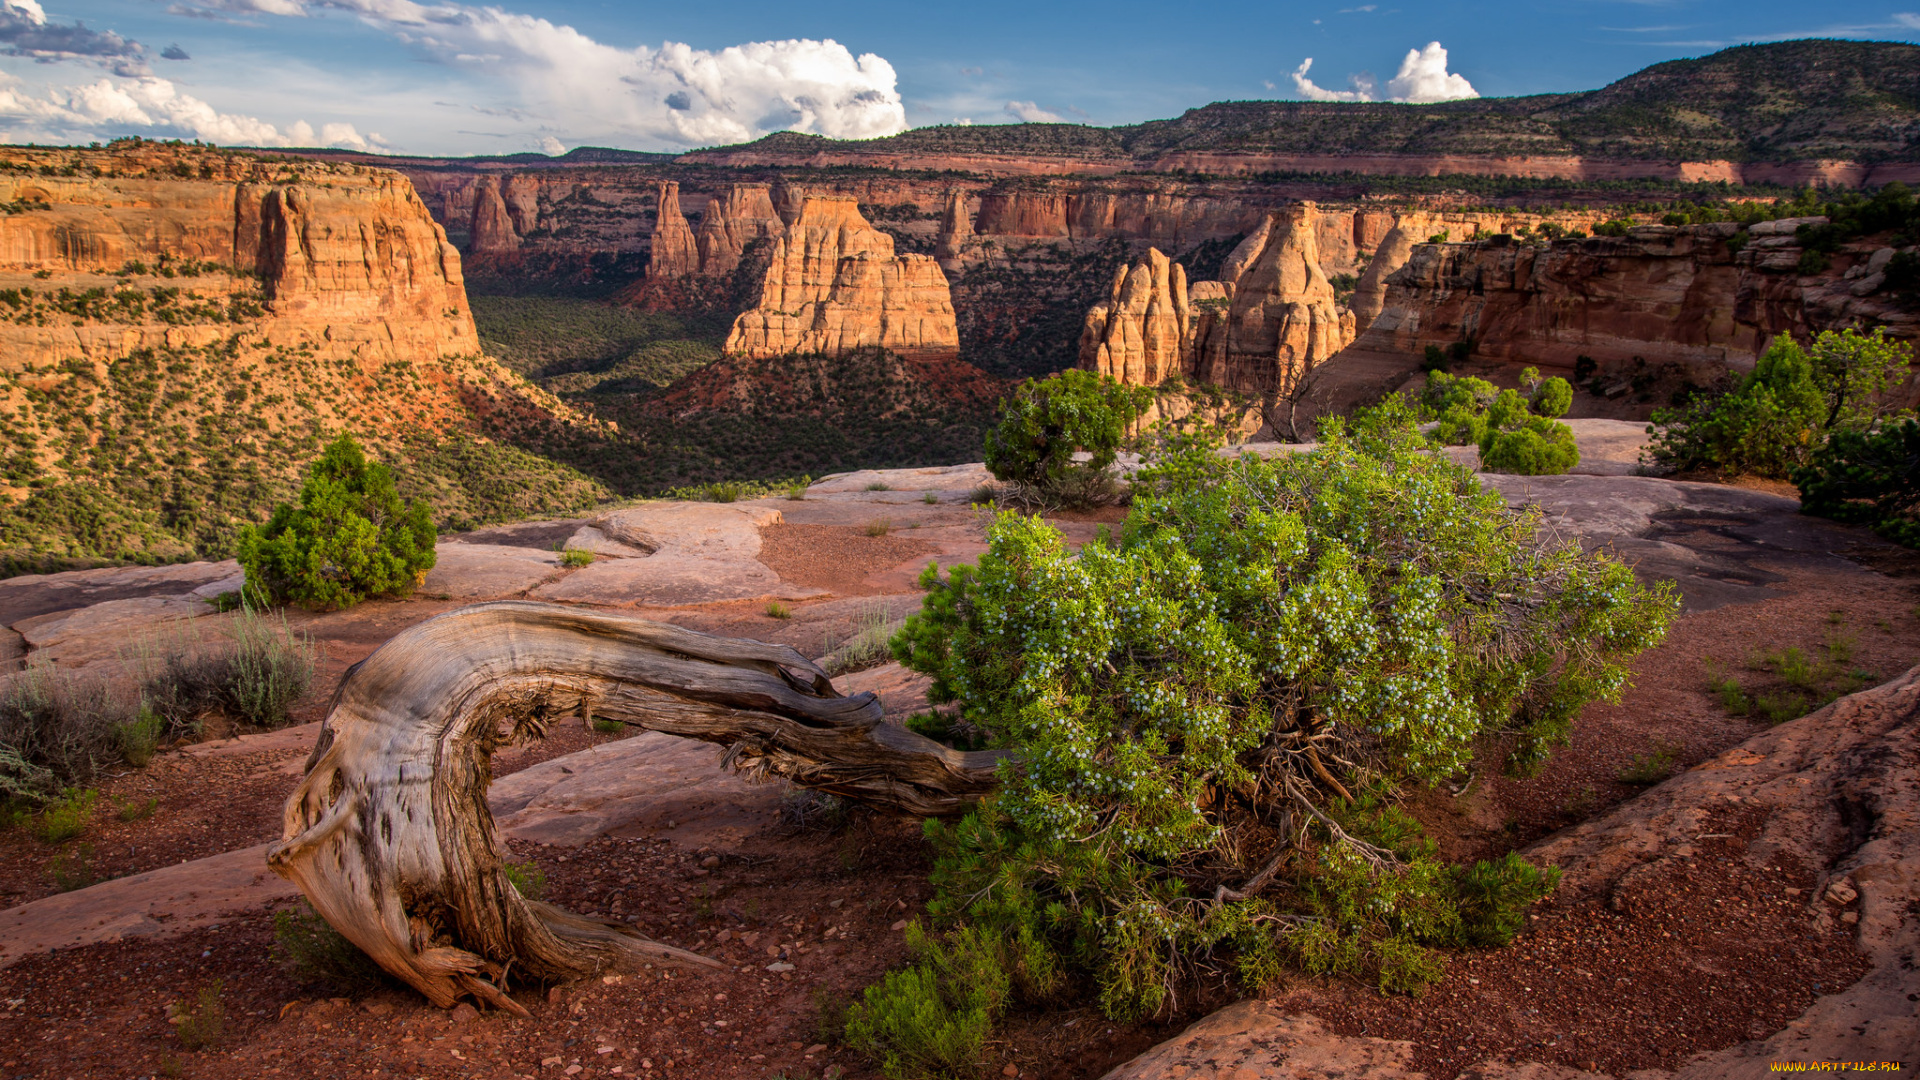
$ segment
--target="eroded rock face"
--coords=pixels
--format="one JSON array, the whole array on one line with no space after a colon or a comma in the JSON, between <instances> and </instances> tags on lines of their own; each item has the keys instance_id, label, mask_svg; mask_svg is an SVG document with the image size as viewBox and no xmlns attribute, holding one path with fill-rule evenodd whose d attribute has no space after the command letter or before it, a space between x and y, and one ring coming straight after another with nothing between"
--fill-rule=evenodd
<instances>
[{"instance_id":1,"label":"eroded rock face","mask_svg":"<svg viewBox=\"0 0 1920 1080\"><path fill-rule=\"evenodd\" d=\"M1270 214L1265 226L1232 256L1222 279L1234 289L1222 332L1213 332L1195 354L1195 373L1200 382L1255 394L1288 393L1305 373L1318 366L1346 344L1332 286L1320 266L1315 224L1316 206L1303 203Z\"/></svg>"},{"instance_id":2,"label":"eroded rock face","mask_svg":"<svg viewBox=\"0 0 1920 1080\"><path fill-rule=\"evenodd\" d=\"M474 188L470 242L472 250L477 253L494 253L517 250L520 246L520 236L513 216L509 211L497 178L489 176L478 179Z\"/></svg>"},{"instance_id":3,"label":"eroded rock face","mask_svg":"<svg viewBox=\"0 0 1920 1080\"><path fill-rule=\"evenodd\" d=\"M773 206L768 186L763 184L735 184L725 189L708 203L696 239L699 262L698 271L702 276L719 277L731 273L739 264L746 247L753 242L776 240L785 234L785 225Z\"/></svg>"},{"instance_id":4,"label":"eroded rock face","mask_svg":"<svg viewBox=\"0 0 1920 1080\"><path fill-rule=\"evenodd\" d=\"M186 153L151 146L141 151L46 151L41 154L101 169L104 177L9 175L0 179L0 202L23 202L40 208L0 217L0 283L46 294L64 286L75 292L171 287L215 303L257 292L264 313L254 326L273 344L310 346L323 355L414 361L479 353L458 254L405 177L384 169L303 163L300 177L287 177L283 163L207 153L185 162ZM13 370L75 358L111 360L144 346L204 344L250 325L247 317L162 318L154 314L109 313L98 317L0 321L0 368ZM219 265L186 277L122 273L128 265L187 261Z\"/></svg>"},{"instance_id":5,"label":"eroded rock face","mask_svg":"<svg viewBox=\"0 0 1920 1080\"><path fill-rule=\"evenodd\" d=\"M1770 221L1750 229L1742 246L1728 243L1741 233L1736 225L1636 226L1625 236L1526 244L1500 234L1472 243L1427 244L1421 234L1437 223L1410 219L1390 235L1356 291L1354 304L1364 326L1373 304L1380 304L1377 316L1336 364L1343 369L1406 373L1429 345L1445 348L1467 340L1480 360L1572 373L1583 355L1602 369L1667 366L1697 383L1709 383L1729 370L1747 370L1776 334L1808 335L1823 329L1884 326L1896 338L1920 337L1920 319L1890 298L1873 270L1874 251L1841 251L1826 272L1798 274L1802 253L1791 229Z\"/></svg>"},{"instance_id":6,"label":"eroded rock face","mask_svg":"<svg viewBox=\"0 0 1920 1080\"><path fill-rule=\"evenodd\" d=\"M1353 325L1336 306L1333 287L1321 268L1318 247L1319 218L1314 204L1303 203L1273 213L1226 258L1221 282L1198 282L1190 290L1183 267L1153 248L1145 261L1117 272L1109 298L1090 309L1080 338L1080 365L1134 385L1157 385L1177 374L1199 383L1257 396L1286 395L1304 374L1325 361L1347 343Z\"/></svg>"},{"instance_id":7,"label":"eroded rock face","mask_svg":"<svg viewBox=\"0 0 1920 1080\"><path fill-rule=\"evenodd\" d=\"M1193 349L1188 292L1184 267L1171 261L1157 249L1150 249L1146 261L1117 270L1109 298L1088 311L1080 340L1080 365L1130 385L1157 385L1173 375L1188 373Z\"/></svg>"},{"instance_id":8,"label":"eroded rock face","mask_svg":"<svg viewBox=\"0 0 1920 1080\"><path fill-rule=\"evenodd\" d=\"M778 242L763 280L759 305L736 318L726 344L726 352L758 359L804 352L839 356L863 348L882 348L911 359L950 359L958 354L958 334L946 278L933 258L921 255L895 255L892 237L873 228L860 214L853 198L808 196L786 236Z\"/></svg>"}]
</instances>

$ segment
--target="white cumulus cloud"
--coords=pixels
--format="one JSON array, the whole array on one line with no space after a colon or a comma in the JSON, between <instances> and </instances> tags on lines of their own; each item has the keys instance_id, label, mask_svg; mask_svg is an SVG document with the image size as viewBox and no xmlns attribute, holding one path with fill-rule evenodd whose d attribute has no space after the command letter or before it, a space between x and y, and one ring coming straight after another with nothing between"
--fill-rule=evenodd
<instances>
[{"instance_id":1,"label":"white cumulus cloud","mask_svg":"<svg viewBox=\"0 0 1920 1080\"><path fill-rule=\"evenodd\" d=\"M1317 85L1307 77L1313 61L1309 57L1291 74L1298 95L1308 100L1351 102L1386 101L1417 104L1474 98L1480 96L1465 77L1448 71L1448 53L1439 41L1433 41L1423 49L1410 49L1403 59L1395 76L1387 82L1385 96L1379 96L1372 76L1366 73L1349 76L1350 90L1330 90Z\"/></svg>"},{"instance_id":2,"label":"white cumulus cloud","mask_svg":"<svg viewBox=\"0 0 1920 1080\"><path fill-rule=\"evenodd\" d=\"M1066 122L1063 116L1040 107L1033 101L1008 101L1004 107L1004 113L1020 121L1032 123L1061 123Z\"/></svg>"},{"instance_id":3,"label":"white cumulus cloud","mask_svg":"<svg viewBox=\"0 0 1920 1080\"><path fill-rule=\"evenodd\" d=\"M317 132L302 120L283 133L273 124L251 116L220 112L208 103L183 92L171 81L152 76L117 81L106 78L73 87L50 88L38 95L18 86L0 87L0 137L9 140L87 141L101 136L134 133L166 137L191 138L215 143L265 146L318 145L368 149L372 144L347 123L327 123Z\"/></svg>"},{"instance_id":4,"label":"white cumulus cloud","mask_svg":"<svg viewBox=\"0 0 1920 1080\"><path fill-rule=\"evenodd\" d=\"M540 128L579 139L600 138L648 145L681 147L750 141L771 132L787 130L851 139L889 136L907 128L894 67L878 54L855 54L837 41L801 39L753 42L710 51L675 42L627 47L600 42L573 28L535 15L455 3L420 4L410 0L188 0L197 9L222 15L304 16L322 9L344 11L400 40L425 59L474 73L496 91L504 87L517 108L538 119Z\"/></svg>"}]
</instances>

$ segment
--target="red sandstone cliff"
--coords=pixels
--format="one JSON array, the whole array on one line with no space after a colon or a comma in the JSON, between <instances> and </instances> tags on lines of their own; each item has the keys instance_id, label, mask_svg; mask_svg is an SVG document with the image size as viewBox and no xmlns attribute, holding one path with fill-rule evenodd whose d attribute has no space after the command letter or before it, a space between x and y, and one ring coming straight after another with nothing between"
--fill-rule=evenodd
<instances>
[{"instance_id":1,"label":"red sandstone cliff","mask_svg":"<svg viewBox=\"0 0 1920 1080\"><path fill-rule=\"evenodd\" d=\"M862 348L883 348L911 359L942 359L957 356L958 334L946 280L935 260L924 255L895 255L893 239L864 220L851 198L808 197L784 238L778 240L764 278L758 305L737 317L725 345L729 354L760 358L796 353L844 354Z\"/></svg>"},{"instance_id":2,"label":"red sandstone cliff","mask_svg":"<svg viewBox=\"0 0 1920 1080\"><path fill-rule=\"evenodd\" d=\"M768 184L736 184L729 186L709 201L696 237L699 256L699 273L704 276L717 277L729 274L737 267L747 246L755 242L776 240L785 234L786 226L772 204Z\"/></svg>"},{"instance_id":3,"label":"red sandstone cliff","mask_svg":"<svg viewBox=\"0 0 1920 1080\"><path fill-rule=\"evenodd\" d=\"M1730 370L1747 370L1774 335L1806 336L1824 329L1885 327L1897 338L1920 338L1920 315L1884 292L1884 269L1893 252L1868 241L1834 255L1831 268L1815 275L1798 273L1802 252L1793 234L1795 221L1763 222L1742 234L1737 225L1638 226L1626 236L1525 244L1503 235L1467 244L1414 244L1404 266L1384 278L1383 308L1367 330L1323 370L1352 399L1397 383L1415 370L1426 347L1468 342L1476 361L1484 365L1549 368L1572 374L1582 355L1594 361L1594 370L1651 374L1666 370L1674 380L1706 384Z\"/></svg>"}]
</instances>

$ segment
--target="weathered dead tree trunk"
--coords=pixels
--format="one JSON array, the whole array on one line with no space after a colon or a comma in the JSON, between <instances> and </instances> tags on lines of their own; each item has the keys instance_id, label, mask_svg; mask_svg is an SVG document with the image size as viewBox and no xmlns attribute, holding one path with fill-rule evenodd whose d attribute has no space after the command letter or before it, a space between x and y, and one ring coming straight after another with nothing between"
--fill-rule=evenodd
<instances>
[{"instance_id":1,"label":"weathered dead tree trunk","mask_svg":"<svg viewBox=\"0 0 1920 1080\"><path fill-rule=\"evenodd\" d=\"M501 850L485 797L496 747L541 739L556 718L591 716L731 746L728 762L754 776L785 776L807 786L920 816L961 812L993 787L996 752L961 753L882 720L874 694L840 697L823 671L789 647L710 636L650 621L531 602L494 602L452 611L405 631L348 671L299 785L285 806L283 838L268 852L271 869L294 882L326 920L386 969L444 1008L465 996L521 1013L504 988L507 974L556 981L642 960L719 968L714 961L521 897L502 872Z\"/></svg>"}]
</instances>

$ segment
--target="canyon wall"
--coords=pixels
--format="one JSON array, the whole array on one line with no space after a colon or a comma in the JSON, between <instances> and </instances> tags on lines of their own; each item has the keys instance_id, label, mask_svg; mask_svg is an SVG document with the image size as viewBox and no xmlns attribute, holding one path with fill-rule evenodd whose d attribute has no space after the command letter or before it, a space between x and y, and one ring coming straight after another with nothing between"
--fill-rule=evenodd
<instances>
[{"instance_id":1,"label":"canyon wall","mask_svg":"<svg viewBox=\"0 0 1920 1080\"><path fill-rule=\"evenodd\" d=\"M1886 292L1884 270L1894 250L1865 243L1844 247L1817 273L1800 273L1803 252L1793 232L1800 219L1753 225L1637 226L1625 236L1528 243L1504 235L1466 244L1415 244L1401 269L1383 278L1382 310L1355 342L1323 370L1354 400L1411 378L1428 346L1451 349L1463 342L1476 366L1493 371L1534 366L1585 379L1602 398L1626 399L1632 393L1646 409L1664 402L1643 391L1652 383L1709 385L1728 371L1748 370L1775 334L1805 337L1826 329L1885 327L1891 335L1911 341L1920 336L1920 315Z\"/></svg>"},{"instance_id":2,"label":"canyon wall","mask_svg":"<svg viewBox=\"0 0 1920 1080\"><path fill-rule=\"evenodd\" d=\"M0 366L13 371L76 357L112 359L144 345L221 337L241 325L268 343L373 362L477 355L480 349L463 287L461 258L403 176L351 165L326 170L306 164L297 175L267 163L207 154L198 175L184 178L174 172L176 153L157 148L142 154L75 151L13 152L20 164L58 156L66 169L76 159L102 171L50 176L0 172L0 202L25 208L0 217L0 283L31 296L0 323ZM59 299L102 289L106 304ZM210 313L203 319L187 312L195 304Z\"/></svg>"},{"instance_id":3,"label":"canyon wall","mask_svg":"<svg viewBox=\"0 0 1920 1080\"><path fill-rule=\"evenodd\" d=\"M796 353L838 356L860 349L883 348L909 359L951 359L957 355L959 342L948 284L937 262L930 255L895 255L894 241L862 217L855 199L809 196L771 255L756 307L737 316L726 341L726 353L752 358L764 358Z\"/></svg>"}]
</instances>

